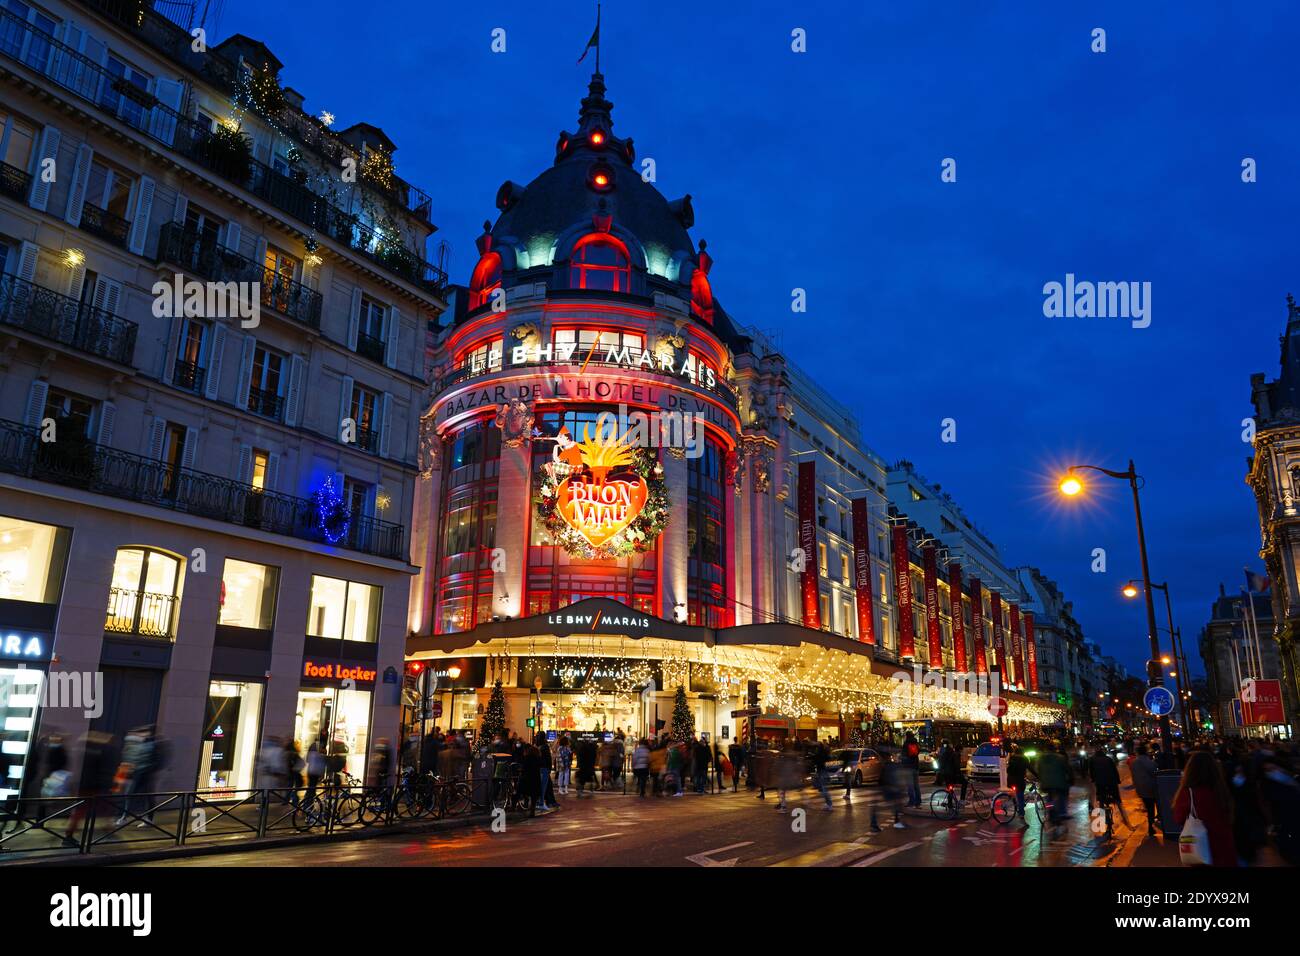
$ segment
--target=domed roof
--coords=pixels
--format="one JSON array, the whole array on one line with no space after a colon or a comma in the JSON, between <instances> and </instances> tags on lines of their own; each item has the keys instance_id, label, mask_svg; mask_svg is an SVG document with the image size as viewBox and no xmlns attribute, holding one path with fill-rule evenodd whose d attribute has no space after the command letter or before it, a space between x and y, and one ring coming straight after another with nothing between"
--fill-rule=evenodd
<instances>
[{"instance_id":1,"label":"domed roof","mask_svg":"<svg viewBox=\"0 0 1300 956\"><path fill-rule=\"evenodd\" d=\"M695 255L695 248L686 229L694 223L689 195L671 203L634 166L635 154L631 138L623 139L612 135L611 103L605 99L603 76L593 73L588 95L581 104L578 132L562 134L557 142L555 163L524 187L508 181L498 190L497 205L502 211L491 231L495 247L513 243L535 257L567 234L590 232L595 217L612 217L612 232L641 246L650 269L668 275L669 263ZM534 259L528 265L542 264ZM604 178L596 185L596 176Z\"/></svg>"}]
</instances>

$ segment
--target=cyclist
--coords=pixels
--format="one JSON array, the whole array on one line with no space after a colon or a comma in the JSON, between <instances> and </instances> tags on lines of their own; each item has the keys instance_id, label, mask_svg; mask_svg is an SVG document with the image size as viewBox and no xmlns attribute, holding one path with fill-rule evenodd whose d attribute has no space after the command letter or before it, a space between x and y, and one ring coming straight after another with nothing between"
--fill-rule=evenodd
<instances>
[{"instance_id":1,"label":"cyclist","mask_svg":"<svg viewBox=\"0 0 1300 956\"><path fill-rule=\"evenodd\" d=\"M957 752L948 741L944 740L941 744L937 757L938 765L936 776L936 784L942 786L956 786L959 782L961 786L960 798L962 802L966 800L969 782L960 765L960 759Z\"/></svg>"},{"instance_id":2,"label":"cyclist","mask_svg":"<svg viewBox=\"0 0 1300 956\"><path fill-rule=\"evenodd\" d=\"M1093 784L1095 805L1107 809L1108 825L1107 830L1110 830L1108 808L1112 805L1118 809L1121 820L1126 828L1132 829L1125 812L1120 796L1120 779L1117 765L1107 752L1104 744L1098 744L1088 766L1089 774Z\"/></svg>"},{"instance_id":3,"label":"cyclist","mask_svg":"<svg viewBox=\"0 0 1300 956\"><path fill-rule=\"evenodd\" d=\"M1025 795L1027 775L1032 775L1028 761L1017 744L1011 743L1009 747L1009 755L1007 765L1007 786L1015 795L1017 816L1024 821L1025 815Z\"/></svg>"}]
</instances>

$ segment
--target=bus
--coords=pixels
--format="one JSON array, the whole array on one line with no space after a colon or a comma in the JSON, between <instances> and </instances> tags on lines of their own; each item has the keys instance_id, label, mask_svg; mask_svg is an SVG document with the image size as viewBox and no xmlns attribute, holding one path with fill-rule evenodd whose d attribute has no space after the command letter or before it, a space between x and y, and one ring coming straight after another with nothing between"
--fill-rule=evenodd
<instances>
[{"instance_id":1,"label":"bus","mask_svg":"<svg viewBox=\"0 0 1300 956\"><path fill-rule=\"evenodd\" d=\"M994 726L992 722L984 722L937 719L892 721L896 740L899 744L909 732L914 734L924 754L936 754L941 743L946 740L957 750L963 767L970 752L994 736Z\"/></svg>"}]
</instances>

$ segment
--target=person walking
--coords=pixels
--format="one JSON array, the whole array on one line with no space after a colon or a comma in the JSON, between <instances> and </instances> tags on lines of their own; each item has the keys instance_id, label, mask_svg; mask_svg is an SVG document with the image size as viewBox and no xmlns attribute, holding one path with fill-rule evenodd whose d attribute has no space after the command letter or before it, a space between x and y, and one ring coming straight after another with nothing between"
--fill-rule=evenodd
<instances>
[{"instance_id":1,"label":"person walking","mask_svg":"<svg viewBox=\"0 0 1300 956\"><path fill-rule=\"evenodd\" d=\"M651 752L645 739L641 739L634 749L631 759L631 765L636 784L638 796L645 799L647 781L650 769Z\"/></svg>"},{"instance_id":2,"label":"person walking","mask_svg":"<svg viewBox=\"0 0 1300 956\"><path fill-rule=\"evenodd\" d=\"M828 775L826 767L830 757L828 748L824 742L817 741L810 754L812 762L813 778L814 784L824 800L824 809L830 812L833 808L832 800L828 788Z\"/></svg>"},{"instance_id":3,"label":"person walking","mask_svg":"<svg viewBox=\"0 0 1300 956\"><path fill-rule=\"evenodd\" d=\"M793 740L787 738L784 748L777 757L776 770L778 793L777 811L784 811L786 807L786 794L788 790L796 790L801 786L804 766L803 756Z\"/></svg>"},{"instance_id":4,"label":"person walking","mask_svg":"<svg viewBox=\"0 0 1300 956\"><path fill-rule=\"evenodd\" d=\"M541 802L544 792L542 788L540 752L536 746L531 744L523 744L520 751L519 763L521 771L517 785L516 800L527 801L530 818L535 816Z\"/></svg>"},{"instance_id":5,"label":"person walking","mask_svg":"<svg viewBox=\"0 0 1300 956\"><path fill-rule=\"evenodd\" d=\"M1261 761L1259 777L1259 788L1262 804L1266 810L1271 824L1275 846L1285 862L1292 866L1300 865L1300 786L1293 772L1294 764L1285 754L1274 753L1267 756Z\"/></svg>"},{"instance_id":6,"label":"person walking","mask_svg":"<svg viewBox=\"0 0 1300 956\"><path fill-rule=\"evenodd\" d=\"M913 733L909 731L904 740L900 760L907 789L907 807L921 807L921 800L919 781L919 760L920 748L917 740Z\"/></svg>"},{"instance_id":7,"label":"person walking","mask_svg":"<svg viewBox=\"0 0 1300 956\"><path fill-rule=\"evenodd\" d=\"M1135 792L1143 804L1147 817L1149 835L1154 835L1157 829L1158 819L1158 795L1156 779L1157 767L1145 744L1140 742L1135 745L1135 755L1128 763L1132 784Z\"/></svg>"},{"instance_id":8,"label":"person walking","mask_svg":"<svg viewBox=\"0 0 1300 956\"><path fill-rule=\"evenodd\" d=\"M709 769L711 757L711 752L706 742L697 738L692 745L693 755L694 785L696 794L704 794L709 780Z\"/></svg>"},{"instance_id":9,"label":"person walking","mask_svg":"<svg viewBox=\"0 0 1300 956\"><path fill-rule=\"evenodd\" d=\"M559 795L567 795L569 791L573 753L568 736L566 735L559 738L555 756L556 764L556 778Z\"/></svg>"},{"instance_id":10,"label":"person walking","mask_svg":"<svg viewBox=\"0 0 1300 956\"><path fill-rule=\"evenodd\" d=\"M596 787L596 769L598 757L598 749L594 737L588 737L579 741L576 754L578 791L577 796L581 798L587 784L591 784L593 797Z\"/></svg>"},{"instance_id":11,"label":"person walking","mask_svg":"<svg viewBox=\"0 0 1300 956\"><path fill-rule=\"evenodd\" d=\"M731 765L733 792L737 792L739 780L743 766L744 768L746 755L745 748L737 741L733 741L728 748L728 755Z\"/></svg>"},{"instance_id":12,"label":"person walking","mask_svg":"<svg viewBox=\"0 0 1300 956\"><path fill-rule=\"evenodd\" d=\"M907 829L907 824L902 821L903 806L905 791L905 783L902 765L894 758L898 755L881 750L880 754L882 762L880 785L880 801L871 797L870 828L872 832L882 832L878 820L878 803L883 802L887 807L892 808L894 817L893 828L898 829Z\"/></svg>"},{"instance_id":13,"label":"person walking","mask_svg":"<svg viewBox=\"0 0 1300 956\"><path fill-rule=\"evenodd\" d=\"M1234 867L1239 864L1232 829L1232 802L1220 765L1208 751L1195 751L1188 759L1171 806L1174 824L1181 828L1193 814L1201 821L1207 831L1210 857L1209 865L1216 867Z\"/></svg>"},{"instance_id":14,"label":"person walking","mask_svg":"<svg viewBox=\"0 0 1300 956\"><path fill-rule=\"evenodd\" d=\"M664 776L667 768L667 749L661 741L656 741L654 746L650 749L649 764L653 796L658 797L663 795L665 784Z\"/></svg>"},{"instance_id":15,"label":"person walking","mask_svg":"<svg viewBox=\"0 0 1300 956\"><path fill-rule=\"evenodd\" d=\"M539 755L539 769L540 787L539 808L543 811L549 810L548 797L551 791L551 781L552 757L548 741L545 733L539 731L534 738L534 745Z\"/></svg>"}]
</instances>

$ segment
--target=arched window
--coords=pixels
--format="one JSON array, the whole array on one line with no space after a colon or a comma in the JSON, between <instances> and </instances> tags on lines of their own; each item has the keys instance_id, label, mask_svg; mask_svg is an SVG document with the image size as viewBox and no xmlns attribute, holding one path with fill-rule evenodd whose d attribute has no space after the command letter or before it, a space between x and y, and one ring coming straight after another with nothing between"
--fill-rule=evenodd
<instances>
[{"instance_id":1,"label":"arched window","mask_svg":"<svg viewBox=\"0 0 1300 956\"><path fill-rule=\"evenodd\" d=\"M487 303L494 290L501 286L501 276L502 264L500 254L488 251L478 262L471 277L469 309L476 309Z\"/></svg>"},{"instance_id":2,"label":"arched window","mask_svg":"<svg viewBox=\"0 0 1300 956\"><path fill-rule=\"evenodd\" d=\"M702 269L696 269L691 277L692 310L700 319L710 324L713 322L713 301L710 282Z\"/></svg>"},{"instance_id":3,"label":"arched window","mask_svg":"<svg viewBox=\"0 0 1300 956\"><path fill-rule=\"evenodd\" d=\"M590 234L577 242L570 259L570 288L591 289L625 293L630 291L630 267L627 249L620 241L606 234Z\"/></svg>"},{"instance_id":4,"label":"arched window","mask_svg":"<svg viewBox=\"0 0 1300 956\"><path fill-rule=\"evenodd\" d=\"M117 550L110 590L105 631L148 637L173 639L178 615L181 577L181 562L172 555L155 549L143 547L126 547Z\"/></svg>"}]
</instances>

